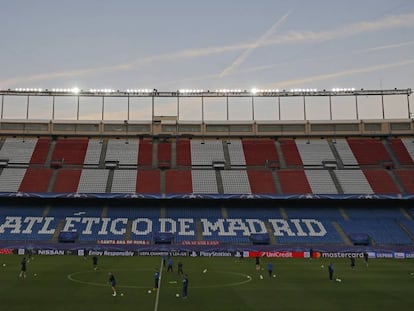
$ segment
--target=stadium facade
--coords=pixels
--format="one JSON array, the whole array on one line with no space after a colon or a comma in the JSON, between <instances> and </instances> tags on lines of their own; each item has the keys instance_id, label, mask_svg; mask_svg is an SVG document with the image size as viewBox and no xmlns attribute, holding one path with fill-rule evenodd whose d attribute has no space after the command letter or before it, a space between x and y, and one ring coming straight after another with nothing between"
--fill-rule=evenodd
<instances>
[{"instance_id":1,"label":"stadium facade","mask_svg":"<svg viewBox=\"0 0 414 311\"><path fill-rule=\"evenodd\" d=\"M309 247L332 254L343 250L359 253L368 250L385 255L409 257L414 253L414 209L410 206L414 195L414 122L411 118L410 89L380 90L335 89L330 91L302 89L288 90L254 90L250 92L239 90L181 90L174 92L160 92L156 90L129 90L122 92L108 89L83 91L78 89L18 89L1 91L0 152L0 220L1 244L4 249L21 250L28 247L48 253L121 251L113 254L155 255L162 251L183 252L188 255L231 254L254 256L256 251L265 251L268 256L296 256L292 250L300 250L297 256L309 256ZM337 98L345 98L356 116L348 120L334 119L333 106ZM373 97L381 119L360 119L360 110L365 98ZM284 120L281 106L292 99L299 105L303 120ZM328 120L309 120L309 102L324 101ZM248 121L231 119L230 106L238 101L250 105ZM212 101L224 105L224 117L220 120L207 120L205 105ZM406 118L387 119L387 106L395 102L407 108ZM275 106L276 116L271 120L256 120L258 107L268 103ZM56 118L58 106L70 102L74 117L70 121ZM183 110L190 102L200 107L197 121L183 119ZM145 104L150 114L149 120L132 119L138 101ZM81 115L90 99L96 104L95 120L87 120ZM47 103L49 119L34 118L39 100ZM167 116L159 114L157 105L165 101L175 106L175 113ZM116 120L106 119L108 102L122 106ZM23 116L17 119L6 117L12 105L19 106Z\"/></svg>"}]
</instances>

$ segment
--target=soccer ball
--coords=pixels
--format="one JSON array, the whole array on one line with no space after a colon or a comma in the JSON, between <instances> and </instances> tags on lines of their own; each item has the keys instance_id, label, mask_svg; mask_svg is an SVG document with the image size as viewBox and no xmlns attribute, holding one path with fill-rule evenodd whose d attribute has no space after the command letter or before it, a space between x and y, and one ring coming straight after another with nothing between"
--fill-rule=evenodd
<instances>
[{"instance_id":1,"label":"soccer ball","mask_svg":"<svg viewBox=\"0 0 414 311\"><path fill-rule=\"evenodd\" d=\"M207 271L207 269L205 269L204 268L203 273L206 273Z\"/></svg>"},{"instance_id":2,"label":"soccer ball","mask_svg":"<svg viewBox=\"0 0 414 311\"><path fill-rule=\"evenodd\" d=\"M181 297L180 296L177 292L176 297L177 298Z\"/></svg>"},{"instance_id":3,"label":"soccer ball","mask_svg":"<svg viewBox=\"0 0 414 311\"><path fill-rule=\"evenodd\" d=\"M148 290L148 294L151 294L153 292L150 290Z\"/></svg>"},{"instance_id":4,"label":"soccer ball","mask_svg":"<svg viewBox=\"0 0 414 311\"><path fill-rule=\"evenodd\" d=\"M5 267L6 267L6 264L4 262L2 266Z\"/></svg>"},{"instance_id":5,"label":"soccer ball","mask_svg":"<svg viewBox=\"0 0 414 311\"><path fill-rule=\"evenodd\" d=\"M276 278L276 275L274 273L273 278Z\"/></svg>"},{"instance_id":6,"label":"soccer ball","mask_svg":"<svg viewBox=\"0 0 414 311\"><path fill-rule=\"evenodd\" d=\"M336 278L336 280L337 282L341 282L342 280L340 278Z\"/></svg>"},{"instance_id":7,"label":"soccer ball","mask_svg":"<svg viewBox=\"0 0 414 311\"><path fill-rule=\"evenodd\" d=\"M124 294L122 293L119 295L124 296Z\"/></svg>"},{"instance_id":8,"label":"soccer ball","mask_svg":"<svg viewBox=\"0 0 414 311\"><path fill-rule=\"evenodd\" d=\"M324 268L324 265L321 265L321 268Z\"/></svg>"}]
</instances>

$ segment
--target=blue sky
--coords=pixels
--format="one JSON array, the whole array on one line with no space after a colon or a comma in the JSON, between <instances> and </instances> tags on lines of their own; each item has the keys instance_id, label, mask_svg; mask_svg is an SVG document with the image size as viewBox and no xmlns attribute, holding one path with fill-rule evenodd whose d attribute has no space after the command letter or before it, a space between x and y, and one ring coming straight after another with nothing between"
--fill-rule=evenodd
<instances>
[{"instance_id":1,"label":"blue sky","mask_svg":"<svg viewBox=\"0 0 414 311\"><path fill-rule=\"evenodd\" d=\"M131 88L155 88L159 90L236 88L249 90L253 87L286 89L295 88L330 89L336 87L350 87L370 89L391 88L412 88L414 84L414 0L292 0L288 1L276 0L202 1L196 0L156 1L120 0L70 0L19 0L11 1L1 0L0 31L2 42L0 52L0 89L23 87L50 88L68 88L76 86L82 89L99 88L110 88L124 90Z\"/></svg>"}]
</instances>

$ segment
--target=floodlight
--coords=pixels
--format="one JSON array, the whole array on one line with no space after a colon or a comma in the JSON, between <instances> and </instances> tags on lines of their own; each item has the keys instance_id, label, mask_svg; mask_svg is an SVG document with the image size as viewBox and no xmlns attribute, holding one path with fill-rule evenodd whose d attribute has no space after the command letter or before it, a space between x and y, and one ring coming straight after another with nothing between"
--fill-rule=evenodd
<instances>
[{"instance_id":1,"label":"floodlight","mask_svg":"<svg viewBox=\"0 0 414 311\"><path fill-rule=\"evenodd\" d=\"M74 89L73 87L71 91L73 92L71 93L79 94L79 90L80 91L78 87L74 87Z\"/></svg>"}]
</instances>

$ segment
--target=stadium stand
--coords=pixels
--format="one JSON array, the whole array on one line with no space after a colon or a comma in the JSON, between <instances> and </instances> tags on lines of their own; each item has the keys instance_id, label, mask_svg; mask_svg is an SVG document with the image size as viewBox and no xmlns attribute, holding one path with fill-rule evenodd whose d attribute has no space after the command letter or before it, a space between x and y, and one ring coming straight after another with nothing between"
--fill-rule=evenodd
<instances>
[{"instance_id":1,"label":"stadium stand","mask_svg":"<svg viewBox=\"0 0 414 311\"><path fill-rule=\"evenodd\" d=\"M413 242L395 221L391 219L380 219L376 220L370 219L360 219L356 220L343 220L337 221L343 229L346 234L349 235L355 233L364 233L368 234L373 241L375 243L383 245L398 244L410 244Z\"/></svg>"},{"instance_id":2,"label":"stadium stand","mask_svg":"<svg viewBox=\"0 0 414 311\"><path fill-rule=\"evenodd\" d=\"M333 170L342 188L344 194L372 194L374 193L371 187L364 174L361 170Z\"/></svg>"},{"instance_id":3,"label":"stadium stand","mask_svg":"<svg viewBox=\"0 0 414 311\"><path fill-rule=\"evenodd\" d=\"M57 171L57 173L56 180L53 187L53 192L62 193L77 192L79 182L82 170L78 169L61 169Z\"/></svg>"},{"instance_id":4,"label":"stadium stand","mask_svg":"<svg viewBox=\"0 0 414 311\"><path fill-rule=\"evenodd\" d=\"M16 168L4 168L1 173L0 178L0 191L3 192L17 192L19 189L23 179L26 173L26 169Z\"/></svg>"},{"instance_id":5,"label":"stadium stand","mask_svg":"<svg viewBox=\"0 0 414 311\"><path fill-rule=\"evenodd\" d=\"M220 140L209 140L191 139L191 166L209 166L211 167L214 162L225 162L223 147L223 142Z\"/></svg>"},{"instance_id":6,"label":"stadium stand","mask_svg":"<svg viewBox=\"0 0 414 311\"><path fill-rule=\"evenodd\" d=\"M381 140L380 139L362 138L353 138L348 140L348 142L354 155L357 160L359 165L373 165L378 166L385 162L393 162L390 156L387 152Z\"/></svg>"},{"instance_id":7,"label":"stadium stand","mask_svg":"<svg viewBox=\"0 0 414 311\"><path fill-rule=\"evenodd\" d=\"M112 193L136 193L137 174L136 170L126 170L116 169L118 170L114 170L114 172L111 190Z\"/></svg>"},{"instance_id":8,"label":"stadium stand","mask_svg":"<svg viewBox=\"0 0 414 311\"><path fill-rule=\"evenodd\" d=\"M339 192L338 191L330 175L328 170L304 170L305 174L313 193L316 194L336 194Z\"/></svg>"},{"instance_id":9,"label":"stadium stand","mask_svg":"<svg viewBox=\"0 0 414 311\"><path fill-rule=\"evenodd\" d=\"M152 166L152 162L153 146L152 141L148 139L140 139L139 144L138 165L143 166Z\"/></svg>"},{"instance_id":10,"label":"stadium stand","mask_svg":"<svg viewBox=\"0 0 414 311\"><path fill-rule=\"evenodd\" d=\"M185 138L178 138L176 144L176 158L177 166L180 167L190 167L192 162L191 157L191 147L190 140Z\"/></svg>"},{"instance_id":11,"label":"stadium stand","mask_svg":"<svg viewBox=\"0 0 414 311\"><path fill-rule=\"evenodd\" d=\"M88 146L88 139L78 138L59 138L56 142L52 157L52 161L62 161L63 164L76 165L80 165L84 163L85 156Z\"/></svg>"},{"instance_id":12,"label":"stadium stand","mask_svg":"<svg viewBox=\"0 0 414 311\"><path fill-rule=\"evenodd\" d=\"M279 141L280 145L286 164L289 168L294 168L303 167L303 163L302 161L294 139L280 139Z\"/></svg>"},{"instance_id":13,"label":"stadium stand","mask_svg":"<svg viewBox=\"0 0 414 311\"><path fill-rule=\"evenodd\" d=\"M304 170L281 170L276 173L278 174L283 194L302 194L313 193L311 188Z\"/></svg>"},{"instance_id":14,"label":"stadium stand","mask_svg":"<svg viewBox=\"0 0 414 311\"><path fill-rule=\"evenodd\" d=\"M220 171L222 179L223 187L225 194L250 194L251 192L249 181L246 170L224 170Z\"/></svg>"},{"instance_id":15,"label":"stadium stand","mask_svg":"<svg viewBox=\"0 0 414 311\"><path fill-rule=\"evenodd\" d=\"M245 155L243 151L243 147L242 142L240 139L234 140L236 139L230 139L232 140L227 140L227 145L229 153L230 163L232 167L236 166L237 167L244 167L246 166L246 162Z\"/></svg>"},{"instance_id":16,"label":"stadium stand","mask_svg":"<svg viewBox=\"0 0 414 311\"><path fill-rule=\"evenodd\" d=\"M77 192L82 193L105 193L106 189L109 171L102 169L83 169L80 178L77 190Z\"/></svg>"},{"instance_id":17,"label":"stadium stand","mask_svg":"<svg viewBox=\"0 0 414 311\"><path fill-rule=\"evenodd\" d=\"M0 150L0 159L8 159L9 164L29 164L33 154L36 145L38 141L36 138L6 138Z\"/></svg>"},{"instance_id":18,"label":"stadium stand","mask_svg":"<svg viewBox=\"0 0 414 311\"><path fill-rule=\"evenodd\" d=\"M401 193L397 187L394 183L389 173L389 171L381 169L369 169L371 170L364 169L363 172L370 185L372 189L375 194L396 194Z\"/></svg>"},{"instance_id":19,"label":"stadium stand","mask_svg":"<svg viewBox=\"0 0 414 311\"><path fill-rule=\"evenodd\" d=\"M273 194L277 193L272 174L270 171L260 170L247 170L247 173L251 190L252 193L257 194Z\"/></svg>"},{"instance_id":20,"label":"stadium stand","mask_svg":"<svg viewBox=\"0 0 414 311\"><path fill-rule=\"evenodd\" d=\"M295 139L296 145L299 152L302 162L305 167L309 166L313 167L317 166L322 167L324 161L335 161L335 157L332 152L330 148L327 140L322 139L318 140L312 139L307 140L305 139Z\"/></svg>"},{"instance_id":21,"label":"stadium stand","mask_svg":"<svg viewBox=\"0 0 414 311\"><path fill-rule=\"evenodd\" d=\"M28 168L20 185L19 191L24 192L47 192L51 176L52 176L52 169L44 168Z\"/></svg>"},{"instance_id":22,"label":"stadium stand","mask_svg":"<svg viewBox=\"0 0 414 311\"><path fill-rule=\"evenodd\" d=\"M412 170L397 169L395 172L405 189L408 193L414 193L414 175Z\"/></svg>"},{"instance_id":23,"label":"stadium stand","mask_svg":"<svg viewBox=\"0 0 414 311\"><path fill-rule=\"evenodd\" d=\"M166 191L164 191L168 194L173 193L180 193L184 194L193 192L192 185L192 175L190 170L167 170L166 173Z\"/></svg>"},{"instance_id":24,"label":"stadium stand","mask_svg":"<svg viewBox=\"0 0 414 311\"><path fill-rule=\"evenodd\" d=\"M349 145L347 140L342 138L336 138L334 142L335 149L336 149L344 167L346 168L350 168L359 167L358 163Z\"/></svg>"},{"instance_id":25,"label":"stadium stand","mask_svg":"<svg viewBox=\"0 0 414 311\"><path fill-rule=\"evenodd\" d=\"M252 140L248 139L243 139L242 142L245 160L247 166L265 166L268 162L272 161L279 162L279 157L275 145L275 141L270 139L256 139Z\"/></svg>"},{"instance_id":26,"label":"stadium stand","mask_svg":"<svg viewBox=\"0 0 414 311\"><path fill-rule=\"evenodd\" d=\"M414 144L413 144L411 139L403 138L404 139L394 138L390 140L390 144L393 152L401 165L414 165L413 158L414 160Z\"/></svg>"},{"instance_id":27,"label":"stadium stand","mask_svg":"<svg viewBox=\"0 0 414 311\"><path fill-rule=\"evenodd\" d=\"M84 161L84 165L93 166L98 166L99 164L100 159L102 150L103 141L99 139L89 139Z\"/></svg>"},{"instance_id":28,"label":"stadium stand","mask_svg":"<svg viewBox=\"0 0 414 311\"><path fill-rule=\"evenodd\" d=\"M193 170L191 171L192 175L192 183L193 193L199 193L201 194L206 193L217 194L218 192L217 182L216 175L215 171L211 170Z\"/></svg>"},{"instance_id":29,"label":"stadium stand","mask_svg":"<svg viewBox=\"0 0 414 311\"><path fill-rule=\"evenodd\" d=\"M145 170L141 169L143 170L138 170L137 177L136 192L138 193L155 194L159 194L160 192L160 171L158 170Z\"/></svg>"},{"instance_id":30,"label":"stadium stand","mask_svg":"<svg viewBox=\"0 0 414 311\"><path fill-rule=\"evenodd\" d=\"M30 160L30 164L45 164L46 159L51 142L51 139L47 138L39 138L36 145L31 158Z\"/></svg>"},{"instance_id":31,"label":"stadium stand","mask_svg":"<svg viewBox=\"0 0 414 311\"><path fill-rule=\"evenodd\" d=\"M128 166L136 166L138 162L138 158L139 140L135 139L126 140L122 139L109 139L108 142L106 154L105 161L115 161L119 163L119 165Z\"/></svg>"},{"instance_id":32,"label":"stadium stand","mask_svg":"<svg viewBox=\"0 0 414 311\"><path fill-rule=\"evenodd\" d=\"M158 166L161 168L169 168L171 165L171 142L167 141L159 141L158 144Z\"/></svg>"},{"instance_id":33,"label":"stadium stand","mask_svg":"<svg viewBox=\"0 0 414 311\"><path fill-rule=\"evenodd\" d=\"M413 163L414 159L414 138L412 137L410 138L402 138L401 140L403 143L411 159L411 163L407 158L406 160L410 165ZM401 163L404 164L406 163Z\"/></svg>"}]
</instances>

